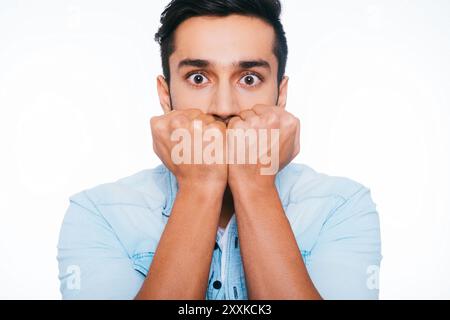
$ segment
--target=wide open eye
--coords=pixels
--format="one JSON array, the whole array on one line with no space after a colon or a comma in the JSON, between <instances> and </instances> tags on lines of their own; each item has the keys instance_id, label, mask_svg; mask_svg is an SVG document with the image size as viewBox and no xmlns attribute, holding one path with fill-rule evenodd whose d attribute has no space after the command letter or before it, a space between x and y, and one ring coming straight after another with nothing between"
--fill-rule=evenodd
<instances>
[{"instance_id":1,"label":"wide open eye","mask_svg":"<svg viewBox=\"0 0 450 320\"><path fill-rule=\"evenodd\" d=\"M207 83L208 79L203 74L199 73L194 73L190 75L189 75L187 79L192 85L198 85L196 86L202 85L206 83Z\"/></svg>"},{"instance_id":2,"label":"wide open eye","mask_svg":"<svg viewBox=\"0 0 450 320\"><path fill-rule=\"evenodd\" d=\"M262 81L258 75L251 73L248 74L246 74L240 79L239 84L242 85L251 87L256 86Z\"/></svg>"}]
</instances>

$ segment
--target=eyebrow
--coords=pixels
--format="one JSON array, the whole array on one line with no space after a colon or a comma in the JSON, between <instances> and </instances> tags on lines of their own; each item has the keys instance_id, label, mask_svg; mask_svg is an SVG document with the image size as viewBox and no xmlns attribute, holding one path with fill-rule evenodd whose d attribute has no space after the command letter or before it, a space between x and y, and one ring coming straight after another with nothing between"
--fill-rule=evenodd
<instances>
[{"instance_id":1,"label":"eyebrow","mask_svg":"<svg viewBox=\"0 0 450 320\"><path fill-rule=\"evenodd\" d=\"M265 60L260 59L256 60L251 60L239 61L235 63L233 63L233 66L237 66L242 69L250 69L256 67L261 67L270 70L270 64ZM178 65L178 69L189 66L194 67L200 68L204 68L208 67L213 64L210 61L201 59L184 59L180 61Z\"/></svg>"},{"instance_id":2,"label":"eyebrow","mask_svg":"<svg viewBox=\"0 0 450 320\"><path fill-rule=\"evenodd\" d=\"M261 59L259 60L241 61L238 62L239 67L242 69L249 69L255 67L262 67L270 70L270 64L266 61Z\"/></svg>"},{"instance_id":3,"label":"eyebrow","mask_svg":"<svg viewBox=\"0 0 450 320\"><path fill-rule=\"evenodd\" d=\"M211 63L207 60L197 59L184 59L180 61L178 65L178 69L188 66L200 68L205 68L209 66L210 64Z\"/></svg>"}]
</instances>

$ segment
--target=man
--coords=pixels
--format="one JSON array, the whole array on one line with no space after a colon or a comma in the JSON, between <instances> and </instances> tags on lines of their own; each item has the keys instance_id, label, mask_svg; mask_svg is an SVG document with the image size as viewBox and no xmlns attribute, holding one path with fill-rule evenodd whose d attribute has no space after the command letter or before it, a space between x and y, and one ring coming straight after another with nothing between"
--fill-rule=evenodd
<instances>
[{"instance_id":1,"label":"man","mask_svg":"<svg viewBox=\"0 0 450 320\"><path fill-rule=\"evenodd\" d=\"M378 297L378 269L381 259L378 215L367 188L351 180L319 174L307 166L289 163L299 152L299 120L285 110L287 94L288 79L284 74L287 56L286 39L280 19L280 2L273 0L172 0L161 16L161 26L156 36L161 46L163 75L157 78L157 89L164 114L151 119L154 150L164 164L156 168L141 172L113 183L102 185L73 196L62 226L58 248L62 298L151 299L369 299ZM180 130L188 136L198 136L203 128L215 133L217 147L211 156L229 155L232 148L228 133L239 128L243 132L275 131L265 152L275 156L275 172L262 174L263 161L250 162L227 161L204 161L204 154L192 162L175 160L179 145L174 132ZM203 151L207 144L204 140L188 143L178 155L186 161L197 146ZM247 152L256 144L247 143L242 151Z\"/></svg>"}]
</instances>

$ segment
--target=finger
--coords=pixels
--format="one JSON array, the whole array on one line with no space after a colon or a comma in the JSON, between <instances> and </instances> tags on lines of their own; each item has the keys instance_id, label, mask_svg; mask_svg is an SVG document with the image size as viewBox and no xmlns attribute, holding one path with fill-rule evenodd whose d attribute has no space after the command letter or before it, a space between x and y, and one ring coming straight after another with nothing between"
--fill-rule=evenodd
<instances>
[{"instance_id":1,"label":"finger","mask_svg":"<svg viewBox=\"0 0 450 320\"><path fill-rule=\"evenodd\" d=\"M259 104L254 106L253 106L252 110L258 115L262 115L268 112L271 112L272 110L271 106Z\"/></svg>"},{"instance_id":2,"label":"finger","mask_svg":"<svg viewBox=\"0 0 450 320\"><path fill-rule=\"evenodd\" d=\"M192 109L188 109L184 110L185 113L187 117L191 120L193 120L201 115L205 114L199 109L194 108Z\"/></svg>"},{"instance_id":3,"label":"finger","mask_svg":"<svg viewBox=\"0 0 450 320\"><path fill-rule=\"evenodd\" d=\"M150 126L153 132L154 131L159 131L163 129L164 129L165 125L165 121L164 123L163 118L165 116L155 116L150 119Z\"/></svg>"},{"instance_id":4,"label":"finger","mask_svg":"<svg viewBox=\"0 0 450 320\"><path fill-rule=\"evenodd\" d=\"M226 126L224 122L218 121L214 121L214 122L207 124L205 128L205 131L211 129L218 130L222 132L226 131Z\"/></svg>"},{"instance_id":5,"label":"finger","mask_svg":"<svg viewBox=\"0 0 450 320\"><path fill-rule=\"evenodd\" d=\"M243 122L241 118L237 116L233 116L235 117L232 117L229 121L227 125L227 127L232 128L238 127L236 126L241 122Z\"/></svg>"},{"instance_id":6,"label":"finger","mask_svg":"<svg viewBox=\"0 0 450 320\"><path fill-rule=\"evenodd\" d=\"M253 110L249 109L245 110L244 110L239 113L239 117L244 120L247 121L252 121L250 120L258 117L258 116Z\"/></svg>"},{"instance_id":7,"label":"finger","mask_svg":"<svg viewBox=\"0 0 450 320\"><path fill-rule=\"evenodd\" d=\"M203 114L204 113L200 114L195 118L190 121L191 122L190 125L192 130L203 130L213 123L216 122L214 118L211 115Z\"/></svg>"},{"instance_id":8,"label":"finger","mask_svg":"<svg viewBox=\"0 0 450 320\"><path fill-rule=\"evenodd\" d=\"M216 122L216 120L212 115L206 114L202 114L197 117L197 119L198 119L202 120L206 125Z\"/></svg>"}]
</instances>

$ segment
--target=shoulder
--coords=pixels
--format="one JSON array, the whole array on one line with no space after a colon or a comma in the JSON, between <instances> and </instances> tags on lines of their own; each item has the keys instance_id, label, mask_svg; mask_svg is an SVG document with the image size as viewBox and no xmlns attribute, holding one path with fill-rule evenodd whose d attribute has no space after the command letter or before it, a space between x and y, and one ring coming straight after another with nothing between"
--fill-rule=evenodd
<instances>
[{"instance_id":1,"label":"shoulder","mask_svg":"<svg viewBox=\"0 0 450 320\"><path fill-rule=\"evenodd\" d=\"M333 176L318 172L305 164L291 163L279 172L277 179L280 193L284 203L296 202L310 198L335 198L345 202L357 193L363 191L369 191L366 187L360 183L348 178L339 176Z\"/></svg>"},{"instance_id":2,"label":"shoulder","mask_svg":"<svg viewBox=\"0 0 450 320\"><path fill-rule=\"evenodd\" d=\"M133 206L149 208L159 207L166 202L171 183L167 168L163 164L154 168L143 170L136 173L113 182L105 183L86 189L71 196L70 201L89 208L107 206Z\"/></svg>"},{"instance_id":3,"label":"shoulder","mask_svg":"<svg viewBox=\"0 0 450 320\"><path fill-rule=\"evenodd\" d=\"M99 233L104 233L110 243L118 240L130 256L142 251L151 251L155 249L167 220L165 213L169 210L175 181L165 166L161 165L155 168L144 170L114 182L102 184L82 191L71 196L69 207L65 215L60 234L60 245L68 240L79 239L80 230L89 230L91 238L97 238Z\"/></svg>"},{"instance_id":4,"label":"shoulder","mask_svg":"<svg viewBox=\"0 0 450 320\"><path fill-rule=\"evenodd\" d=\"M339 232L342 237L355 232L359 229L379 228L378 214L369 189L360 183L345 177L332 176L317 172L308 166L301 164L291 164L278 173L277 185L282 203L286 214L297 238L305 252L312 249L320 237L325 237L332 234L328 231L339 224L340 228L333 228L334 232Z\"/></svg>"}]
</instances>

